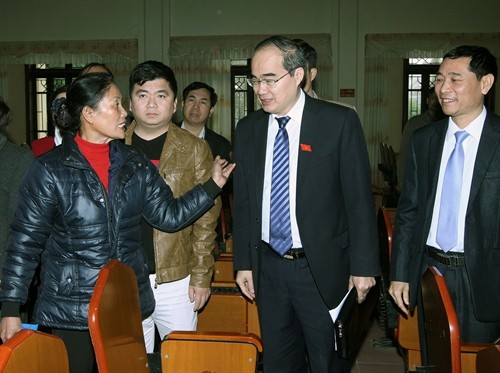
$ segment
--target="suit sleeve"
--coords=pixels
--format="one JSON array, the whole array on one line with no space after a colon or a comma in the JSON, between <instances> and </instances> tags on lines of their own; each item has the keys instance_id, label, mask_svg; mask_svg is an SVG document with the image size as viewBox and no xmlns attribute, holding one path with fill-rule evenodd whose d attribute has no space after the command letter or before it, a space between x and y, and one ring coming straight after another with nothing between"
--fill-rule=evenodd
<instances>
[{"instance_id":1,"label":"suit sleeve","mask_svg":"<svg viewBox=\"0 0 500 373\"><path fill-rule=\"evenodd\" d=\"M412 247L415 243L415 233L418 215L418 198L417 165L413 138L407 155L405 175L402 192L399 198L395 224L394 238L391 256L391 270L390 277L391 281L396 281L409 282L409 273L410 261L412 257Z\"/></svg>"},{"instance_id":2,"label":"suit sleeve","mask_svg":"<svg viewBox=\"0 0 500 373\"><path fill-rule=\"evenodd\" d=\"M349 228L349 241L350 274L356 276L375 276L379 274L379 267L378 238L376 230L375 216L371 186L371 176L369 160L362 128L356 113L352 109L347 117L340 144L341 148L341 174L340 178L342 187Z\"/></svg>"},{"instance_id":3,"label":"suit sleeve","mask_svg":"<svg viewBox=\"0 0 500 373\"><path fill-rule=\"evenodd\" d=\"M248 181L249 153L245 145L249 142L244 140L249 136L248 127L244 128L245 119L239 122L235 136L234 151L234 159L237 166L233 174L233 191L234 195L233 216L234 258L234 270L252 270L251 245L251 206L248 185L254 185L255 181Z\"/></svg>"}]
</instances>

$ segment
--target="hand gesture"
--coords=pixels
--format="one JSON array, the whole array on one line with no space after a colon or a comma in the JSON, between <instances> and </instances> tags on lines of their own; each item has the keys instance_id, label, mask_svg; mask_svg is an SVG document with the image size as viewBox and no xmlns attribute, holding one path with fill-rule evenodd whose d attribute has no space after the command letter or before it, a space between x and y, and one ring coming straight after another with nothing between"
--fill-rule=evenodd
<instances>
[{"instance_id":1,"label":"hand gesture","mask_svg":"<svg viewBox=\"0 0 500 373\"><path fill-rule=\"evenodd\" d=\"M214 161L212 169L212 178L221 189L226 183L229 177L234 169L236 165L234 163L230 163L226 160L219 157L221 156L217 156Z\"/></svg>"}]
</instances>

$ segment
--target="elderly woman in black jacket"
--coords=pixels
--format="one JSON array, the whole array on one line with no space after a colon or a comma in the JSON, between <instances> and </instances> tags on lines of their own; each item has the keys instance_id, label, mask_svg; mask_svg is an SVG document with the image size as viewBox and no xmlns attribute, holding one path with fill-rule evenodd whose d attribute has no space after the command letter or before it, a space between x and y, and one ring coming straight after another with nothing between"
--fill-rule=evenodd
<instances>
[{"instance_id":1,"label":"elderly woman in black jacket","mask_svg":"<svg viewBox=\"0 0 500 373\"><path fill-rule=\"evenodd\" d=\"M69 131L60 146L34 161L21 187L15 217L12 223L0 288L0 300L2 304L2 318L0 322L0 337L5 342L21 329L18 307L26 301L29 286L37 266L41 262L40 285L33 321L52 330L53 334L61 336L65 342L68 350L71 371L91 372L93 368L94 359L87 321L89 303L99 271L110 259L117 258L134 269L138 282L143 317L149 316L154 308L154 299L148 279L147 260L141 247L140 224L142 217L156 228L166 231L176 231L190 224L210 208L235 166L217 158L214 162L212 177L203 185L199 185L179 199L174 198L170 189L160 177L154 165L142 153L124 144L126 112L122 106L122 97L110 74L96 73L79 77L68 89L66 102L61 108L62 126Z\"/></svg>"}]
</instances>

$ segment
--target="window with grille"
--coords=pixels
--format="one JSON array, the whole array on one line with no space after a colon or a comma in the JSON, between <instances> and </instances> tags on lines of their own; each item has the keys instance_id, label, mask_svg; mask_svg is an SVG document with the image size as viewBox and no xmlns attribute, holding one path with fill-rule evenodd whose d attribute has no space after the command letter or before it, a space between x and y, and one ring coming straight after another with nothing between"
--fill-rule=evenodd
<instances>
[{"instance_id":1,"label":"window with grille","mask_svg":"<svg viewBox=\"0 0 500 373\"><path fill-rule=\"evenodd\" d=\"M77 77L82 67L76 67L70 64L60 66L41 64L35 65L26 65L26 82L27 102L26 106L27 114L27 132L27 137L26 141L29 145L33 140L54 134L54 126L50 112L51 99L55 91L62 86L68 85Z\"/></svg>"},{"instance_id":2,"label":"window with grille","mask_svg":"<svg viewBox=\"0 0 500 373\"><path fill-rule=\"evenodd\" d=\"M231 91L232 101L231 108L232 128L231 133L232 141L234 136L234 130L239 120L246 116L249 113L260 108L260 104L256 95L255 95L252 87L248 85L246 79L251 76L250 58L247 60L235 60L231 61L231 85L232 83Z\"/></svg>"},{"instance_id":3,"label":"window with grille","mask_svg":"<svg viewBox=\"0 0 500 373\"><path fill-rule=\"evenodd\" d=\"M437 72L442 59L430 58L411 58L404 61L405 86L404 87L404 102L402 124L403 126L408 119L423 112L427 109L427 101L429 88L433 87Z\"/></svg>"}]
</instances>

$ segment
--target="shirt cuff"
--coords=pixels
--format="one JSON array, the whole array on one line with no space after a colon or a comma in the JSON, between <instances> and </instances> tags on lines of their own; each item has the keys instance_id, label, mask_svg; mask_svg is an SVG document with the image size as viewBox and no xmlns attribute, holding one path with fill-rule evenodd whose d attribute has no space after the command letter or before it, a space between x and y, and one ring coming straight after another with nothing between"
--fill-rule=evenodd
<instances>
[{"instance_id":1,"label":"shirt cuff","mask_svg":"<svg viewBox=\"0 0 500 373\"><path fill-rule=\"evenodd\" d=\"M1 317L20 317L20 304L15 302L8 301L4 301L3 303L2 301L1 312Z\"/></svg>"}]
</instances>

